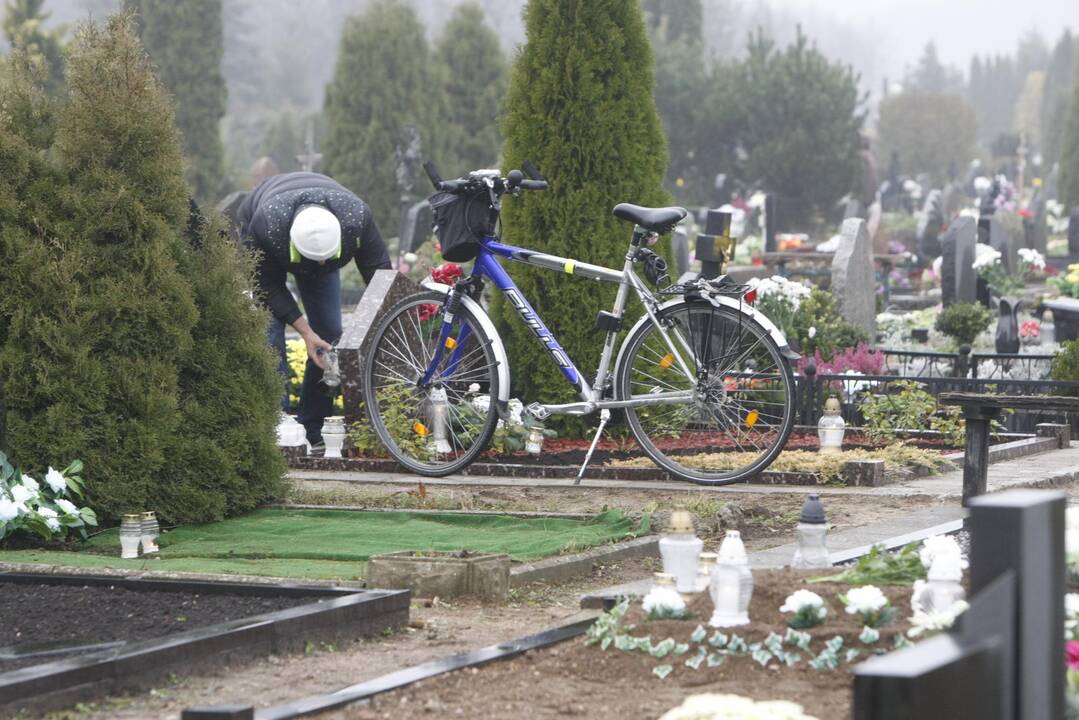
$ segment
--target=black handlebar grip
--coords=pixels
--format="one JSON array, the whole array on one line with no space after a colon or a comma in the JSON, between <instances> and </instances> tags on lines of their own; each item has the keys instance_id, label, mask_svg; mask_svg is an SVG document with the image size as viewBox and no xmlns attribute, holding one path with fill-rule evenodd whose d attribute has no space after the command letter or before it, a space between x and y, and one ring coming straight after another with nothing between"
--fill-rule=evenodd
<instances>
[{"instance_id":1,"label":"black handlebar grip","mask_svg":"<svg viewBox=\"0 0 1079 720\"><path fill-rule=\"evenodd\" d=\"M434 165L430 160L423 163L423 167L426 173L436 190L440 189L443 182L441 177Z\"/></svg>"},{"instance_id":2,"label":"black handlebar grip","mask_svg":"<svg viewBox=\"0 0 1079 720\"><path fill-rule=\"evenodd\" d=\"M456 192L465 189L468 185L468 181L459 179L440 182L436 187L436 189L447 192Z\"/></svg>"},{"instance_id":3,"label":"black handlebar grip","mask_svg":"<svg viewBox=\"0 0 1079 720\"><path fill-rule=\"evenodd\" d=\"M521 187L528 190L545 190L549 187L547 181L543 180L522 180Z\"/></svg>"},{"instance_id":4,"label":"black handlebar grip","mask_svg":"<svg viewBox=\"0 0 1079 720\"><path fill-rule=\"evenodd\" d=\"M528 175L531 180L538 181L543 181L544 179L536 167L531 161L526 159L522 164L522 170Z\"/></svg>"}]
</instances>

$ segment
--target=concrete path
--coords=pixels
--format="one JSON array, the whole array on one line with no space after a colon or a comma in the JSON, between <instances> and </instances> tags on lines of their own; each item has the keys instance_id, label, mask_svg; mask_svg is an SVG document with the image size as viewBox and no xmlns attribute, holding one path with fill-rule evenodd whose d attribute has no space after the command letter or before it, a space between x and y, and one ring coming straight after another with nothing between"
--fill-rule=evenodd
<instances>
[{"instance_id":1,"label":"concrete path","mask_svg":"<svg viewBox=\"0 0 1079 720\"><path fill-rule=\"evenodd\" d=\"M443 478L426 478L405 473L378 473L343 471L291 470L290 477L294 479L336 481L363 484L393 484L414 485L421 480L429 486L519 487L538 488L626 489L667 491L680 490L727 493L781 494L788 493L803 495L808 490L807 486L783 486L767 484L742 484L723 486L711 486L672 482L598 479L585 479L576 487L572 479L549 479L456 475ZM991 464L988 473L989 492L1020 487L1038 487L1064 484L1079 480L1079 442L1072 447ZM947 498L962 497L962 469L938 475L875 488L814 486L813 491L826 495L912 496L923 495Z\"/></svg>"}]
</instances>

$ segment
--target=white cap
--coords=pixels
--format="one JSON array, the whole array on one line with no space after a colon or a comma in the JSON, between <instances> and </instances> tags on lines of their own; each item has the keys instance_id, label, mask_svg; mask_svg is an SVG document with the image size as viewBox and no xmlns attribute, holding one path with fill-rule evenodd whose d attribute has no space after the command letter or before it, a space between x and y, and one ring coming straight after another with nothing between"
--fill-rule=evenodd
<instances>
[{"instance_id":1,"label":"white cap","mask_svg":"<svg viewBox=\"0 0 1079 720\"><path fill-rule=\"evenodd\" d=\"M321 206L312 205L302 209L294 216L290 231L290 238L293 246L300 255L309 259L320 262L339 255L341 247L341 228L340 223L334 214Z\"/></svg>"}]
</instances>

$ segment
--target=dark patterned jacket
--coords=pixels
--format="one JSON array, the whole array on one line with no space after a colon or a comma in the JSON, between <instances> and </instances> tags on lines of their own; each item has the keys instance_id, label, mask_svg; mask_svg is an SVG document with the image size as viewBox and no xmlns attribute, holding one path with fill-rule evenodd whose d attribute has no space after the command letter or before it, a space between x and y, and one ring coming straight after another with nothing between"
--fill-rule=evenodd
<instances>
[{"instance_id":1,"label":"dark patterned jacket","mask_svg":"<svg viewBox=\"0 0 1079 720\"><path fill-rule=\"evenodd\" d=\"M293 323L302 313L286 285L287 274L315 276L336 271L354 259L365 282L369 282L375 270L391 268L387 249L370 209L361 199L329 177L317 173L293 172L268 178L249 193L240 206L236 215L244 245L260 252L256 272L257 285L264 301L274 316L285 323ZM302 206L319 205L331 211L341 223L341 254L321 264L302 257L299 263L292 263L290 249L290 229L294 215Z\"/></svg>"}]
</instances>

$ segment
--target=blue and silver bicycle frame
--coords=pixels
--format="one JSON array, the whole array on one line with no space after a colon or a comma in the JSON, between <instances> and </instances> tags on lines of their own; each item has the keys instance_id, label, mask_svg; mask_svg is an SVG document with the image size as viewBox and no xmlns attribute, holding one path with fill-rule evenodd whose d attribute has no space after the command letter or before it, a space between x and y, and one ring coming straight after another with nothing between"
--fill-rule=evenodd
<instances>
[{"instance_id":1,"label":"blue and silver bicycle frame","mask_svg":"<svg viewBox=\"0 0 1079 720\"><path fill-rule=\"evenodd\" d=\"M623 316L630 289L635 291L646 312L637 323L653 322L686 378L696 378L684 356L693 357L693 350L679 332L668 330L657 318L659 312L675 303L684 302L681 298L660 304L633 271L634 244L628 251L621 271L566 258L537 252L501 243L494 237L486 237L474 262L472 277L488 279L500 290L545 347L565 377L581 397L581 402L556 405L531 405L528 410L540 420L553 413L581 415L601 409L694 402L693 391L659 392L632 398L604 399L618 332L608 330L593 387L589 386L579 370L500 263L499 257L593 280L619 284L612 313L619 321ZM426 386L434 380L450 380L460 361L470 330L469 325L462 325L457 337L451 338L455 318L447 312L444 317L437 349L419 385ZM786 340L775 326L751 307L731 298L718 295L707 299L712 303L736 308L766 328L784 349L787 345ZM464 298L471 310L487 322L486 315L477 302ZM504 388L499 386L499 401L509 400L508 371ZM446 286L427 283L427 287L445 292L455 292ZM444 370L439 371L447 348L451 353ZM635 244L643 239L643 232L636 231ZM492 341L500 344L497 334L492 334ZM500 346L497 355L505 356Z\"/></svg>"}]
</instances>

